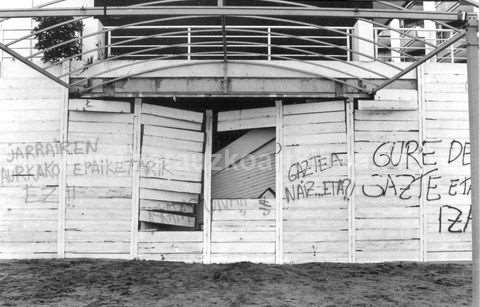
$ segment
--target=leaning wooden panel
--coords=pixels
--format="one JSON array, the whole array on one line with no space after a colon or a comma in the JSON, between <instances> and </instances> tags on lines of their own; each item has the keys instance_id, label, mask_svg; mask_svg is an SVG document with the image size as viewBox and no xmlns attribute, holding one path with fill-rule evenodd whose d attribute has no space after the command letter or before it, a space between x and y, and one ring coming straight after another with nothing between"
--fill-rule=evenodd
<instances>
[{"instance_id":1,"label":"leaning wooden panel","mask_svg":"<svg viewBox=\"0 0 480 307\"><path fill-rule=\"evenodd\" d=\"M200 194L202 185L199 183L183 181L168 180L148 178L140 178L140 186L143 188L180 192L193 193Z\"/></svg>"},{"instance_id":2,"label":"leaning wooden panel","mask_svg":"<svg viewBox=\"0 0 480 307\"><path fill-rule=\"evenodd\" d=\"M142 106L142 114L149 114L164 117L187 121L198 123L203 123L203 114L199 112L195 112L187 110L167 107L145 103Z\"/></svg>"},{"instance_id":3,"label":"leaning wooden panel","mask_svg":"<svg viewBox=\"0 0 480 307\"><path fill-rule=\"evenodd\" d=\"M148 125L159 126L170 128L178 128L191 130L200 131L203 124L193 122L175 119L164 117L156 116L147 114L143 114L141 118L142 120L142 124Z\"/></svg>"},{"instance_id":4,"label":"leaning wooden panel","mask_svg":"<svg viewBox=\"0 0 480 307\"><path fill-rule=\"evenodd\" d=\"M195 217L188 216L169 213L160 212L145 210L140 210L139 220L143 222L148 222L158 224L171 225L185 227L195 227Z\"/></svg>"},{"instance_id":5,"label":"leaning wooden panel","mask_svg":"<svg viewBox=\"0 0 480 307\"><path fill-rule=\"evenodd\" d=\"M165 137L173 139L199 142L203 142L204 138L203 133L194 131L178 129L174 128L167 128L149 125L144 126L144 134L154 136L161 137Z\"/></svg>"}]
</instances>

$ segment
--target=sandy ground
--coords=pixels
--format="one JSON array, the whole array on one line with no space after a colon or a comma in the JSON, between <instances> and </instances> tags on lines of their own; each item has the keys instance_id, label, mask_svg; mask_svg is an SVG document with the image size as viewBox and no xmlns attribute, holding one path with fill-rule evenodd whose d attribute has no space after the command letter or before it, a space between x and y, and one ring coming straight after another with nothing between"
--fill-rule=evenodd
<instances>
[{"instance_id":1,"label":"sandy ground","mask_svg":"<svg viewBox=\"0 0 480 307\"><path fill-rule=\"evenodd\" d=\"M424 264L402 263L362 265L339 264L266 265L243 263L220 265L210 265L138 261L83 260L31 260L27 261L0 261L0 306L159 306L353 306L467 306L471 304L471 264Z\"/></svg>"}]
</instances>

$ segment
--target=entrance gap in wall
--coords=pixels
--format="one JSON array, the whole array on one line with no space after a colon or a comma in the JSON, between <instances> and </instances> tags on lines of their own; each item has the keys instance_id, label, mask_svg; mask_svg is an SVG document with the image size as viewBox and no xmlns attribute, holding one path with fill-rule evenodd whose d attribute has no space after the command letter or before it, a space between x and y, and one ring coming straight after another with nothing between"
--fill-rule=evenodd
<instances>
[{"instance_id":1,"label":"entrance gap in wall","mask_svg":"<svg viewBox=\"0 0 480 307\"><path fill-rule=\"evenodd\" d=\"M141 158L139 228L140 231L199 231L203 230L204 194L204 157L207 134L205 115L207 110L213 110L213 123L211 149L212 154L211 175L211 198L214 204L216 200L236 200L245 204L243 200L270 199L274 202L276 177L275 154L278 149L275 126L275 98L243 97L211 97L205 98L167 97L162 98L143 98L141 120ZM310 99L300 98L281 99L285 105L303 103Z\"/></svg>"}]
</instances>

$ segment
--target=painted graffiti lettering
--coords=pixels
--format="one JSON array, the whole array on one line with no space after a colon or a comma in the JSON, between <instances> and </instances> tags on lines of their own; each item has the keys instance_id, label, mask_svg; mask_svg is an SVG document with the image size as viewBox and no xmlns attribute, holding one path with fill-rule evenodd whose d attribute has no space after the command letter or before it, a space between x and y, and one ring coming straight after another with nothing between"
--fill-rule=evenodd
<instances>
[{"instance_id":1,"label":"painted graffiti lettering","mask_svg":"<svg viewBox=\"0 0 480 307\"><path fill-rule=\"evenodd\" d=\"M348 199L353 193L355 186L352 181L348 177L343 179L335 180L325 180L320 182L316 185L314 180L306 181L300 181L300 183L293 183L286 187L285 188L285 195L287 202L311 198L334 197L343 197Z\"/></svg>"},{"instance_id":2,"label":"painted graffiti lettering","mask_svg":"<svg viewBox=\"0 0 480 307\"><path fill-rule=\"evenodd\" d=\"M454 162L457 161L463 165L463 166L470 165L470 154L471 156L470 147L470 142L461 142L456 140L452 140L450 144L448 158L448 162L449 164Z\"/></svg>"},{"instance_id":3,"label":"painted graffiti lettering","mask_svg":"<svg viewBox=\"0 0 480 307\"><path fill-rule=\"evenodd\" d=\"M290 165L288 172L288 178L290 182L309 177L323 172L336 166L344 166L344 160L339 156L346 153L332 153L328 155L315 155L308 158L304 160L296 162Z\"/></svg>"},{"instance_id":4,"label":"painted graffiti lettering","mask_svg":"<svg viewBox=\"0 0 480 307\"><path fill-rule=\"evenodd\" d=\"M467 214L461 209L454 206L448 205L444 205L439 208L439 214L438 219L439 227L438 232L444 232L445 230L443 223L448 222L448 227L446 228L447 232L454 233L459 233L466 232L469 225L472 219L472 207L470 206Z\"/></svg>"},{"instance_id":5,"label":"painted graffiti lettering","mask_svg":"<svg viewBox=\"0 0 480 307\"><path fill-rule=\"evenodd\" d=\"M24 159L28 160L43 157L56 157L62 154L85 154L96 153L98 149L98 138L94 141L85 141L63 142L55 141L43 143L41 142L36 142L32 144L23 145L19 145L9 148L6 162L10 163L19 160Z\"/></svg>"},{"instance_id":6,"label":"painted graffiti lettering","mask_svg":"<svg viewBox=\"0 0 480 307\"><path fill-rule=\"evenodd\" d=\"M373 153L372 158L373 164L378 167L386 167L388 166L401 167L409 170L412 166L420 166L425 165L425 160L428 156L436 154L433 152L425 152L421 149L424 147L419 145L418 141L414 140L407 141L403 141L385 142L378 146ZM427 163L431 166L433 164Z\"/></svg>"},{"instance_id":7,"label":"painted graffiti lettering","mask_svg":"<svg viewBox=\"0 0 480 307\"><path fill-rule=\"evenodd\" d=\"M413 197L420 198L423 196L423 191L425 190L426 199L429 201L439 200L442 196L440 194L435 192L439 186L434 182L442 177L431 175L439 170L436 168L417 176L410 174L396 174L398 175L388 174L384 175L380 174L372 174L371 179L378 178L385 181L382 183L378 183L374 184L370 183L366 183L362 185L362 194L367 197L374 198L384 197L390 195L398 198L402 200L407 200ZM406 184L399 184L399 178L408 178L409 182ZM417 187L419 189L415 192L413 187ZM424 188L424 184L426 181L426 188Z\"/></svg>"},{"instance_id":8,"label":"painted graffiti lettering","mask_svg":"<svg viewBox=\"0 0 480 307\"><path fill-rule=\"evenodd\" d=\"M463 195L470 195L471 190L472 186L471 181L471 177L465 177L462 179L458 178L452 179L450 180L450 184L448 189L448 193L450 196Z\"/></svg>"}]
</instances>

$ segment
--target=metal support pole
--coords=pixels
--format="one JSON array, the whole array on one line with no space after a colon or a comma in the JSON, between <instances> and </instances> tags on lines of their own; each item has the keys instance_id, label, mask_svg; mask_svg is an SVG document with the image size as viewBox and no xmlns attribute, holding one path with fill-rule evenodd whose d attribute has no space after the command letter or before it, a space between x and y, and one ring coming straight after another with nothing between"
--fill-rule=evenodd
<instances>
[{"instance_id":1,"label":"metal support pole","mask_svg":"<svg viewBox=\"0 0 480 307\"><path fill-rule=\"evenodd\" d=\"M480 147L480 112L479 89L479 52L478 29L478 20L473 19L469 21L466 37L467 39L467 58L468 80L469 114L471 153L471 174L472 194L471 198L472 204L472 251L473 273L473 307L480 307Z\"/></svg>"},{"instance_id":2,"label":"metal support pole","mask_svg":"<svg viewBox=\"0 0 480 307\"><path fill-rule=\"evenodd\" d=\"M0 50L2 50L17 59L24 64L35 70L41 74L61 85L64 87L69 88L69 84L60 79L54 75L43 69L34 63L26 59L21 55L15 51L1 43L0 44Z\"/></svg>"}]
</instances>

